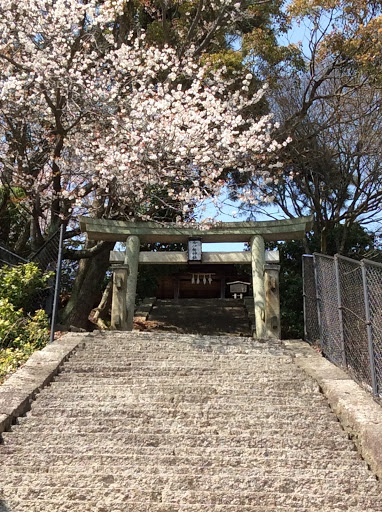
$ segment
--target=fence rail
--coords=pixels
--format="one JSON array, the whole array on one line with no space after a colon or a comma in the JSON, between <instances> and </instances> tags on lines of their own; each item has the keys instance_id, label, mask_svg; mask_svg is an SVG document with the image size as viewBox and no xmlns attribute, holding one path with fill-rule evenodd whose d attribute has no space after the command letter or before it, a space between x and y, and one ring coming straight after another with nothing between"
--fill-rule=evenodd
<instances>
[{"instance_id":1,"label":"fence rail","mask_svg":"<svg viewBox=\"0 0 382 512\"><path fill-rule=\"evenodd\" d=\"M338 255L332 257L317 253L303 256L303 283L305 340L320 347L324 355L335 364L347 370L355 380L372 392L375 397L382 398L382 265L368 260L357 261Z\"/></svg>"},{"instance_id":2,"label":"fence rail","mask_svg":"<svg viewBox=\"0 0 382 512\"><path fill-rule=\"evenodd\" d=\"M25 259L9 250L7 248L0 244L0 267L4 265L13 266L17 265L21 263L27 263L30 261L26 259Z\"/></svg>"}]
</instances>

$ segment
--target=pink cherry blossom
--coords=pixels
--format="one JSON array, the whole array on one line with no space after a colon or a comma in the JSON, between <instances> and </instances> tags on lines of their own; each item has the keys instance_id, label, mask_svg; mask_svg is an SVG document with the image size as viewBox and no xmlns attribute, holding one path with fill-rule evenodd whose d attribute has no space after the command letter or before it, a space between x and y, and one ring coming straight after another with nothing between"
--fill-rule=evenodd
<instances>
[{"instance_id":1,"label":"pink cherry blossom","mask_svg":"<svg viewBox=\"0 0 382 512\"><path fill-rule=\"evenodd\" d=\"M186 212L209 197L217 198L227 182L230 170L238 169L260 185L271 180L269 169L278 169L277 154L282 146L272 138L272 116L255 119L244 114L264 95L265 87L252 97L248 95L251 74L246 72L242 78L242 89L234 93L220 72L208 70L193 59L192 48L180 59L172 47L156 48L147 44L144 35L120 46L115 45L108 26L123 9L124 0L87 1L71 0L2 0L0 8L0 177L3 183L26 190L25 207L47 221L53 215L73 216L99 208L101 201L106 215L132 215L150 219L150 203L157 200L156 210L171 207ZM252 187L241 192L247 201L257 201Z\"/></svg>"}]
</instances>

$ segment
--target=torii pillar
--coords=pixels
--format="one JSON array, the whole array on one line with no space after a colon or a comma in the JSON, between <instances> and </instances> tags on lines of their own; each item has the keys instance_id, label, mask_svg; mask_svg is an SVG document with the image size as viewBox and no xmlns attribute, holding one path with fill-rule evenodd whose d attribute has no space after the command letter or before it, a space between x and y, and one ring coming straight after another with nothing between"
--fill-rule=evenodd
<instances>
[{"instance_id":1,"label":"torii pillar","mask_svg":"<svg viewBox=\"0 0 382 512\"><path fill-rule=\"evenodd\" d=\"M133 235L128 237L126 241L125 261L124 262L129 268L129 274L127 278L126 297L126 312L127 316L126 323L126 330L130 331L133 330L134 313L135 305L138 270L140 246L140 240L138 236Z\"/></svg>"},{"instance_id":2,"label":"torii pillar","mask_svg":"<svg viewBox=\"0 0 382 512\"><path fill-rule=\"evenodd\" d=\"M256 334L256 338L261 339L267 338L265 318L266 316L266 305L264 281L265 249L264 239L260 234L252 237L250 242L251 250L252 277L253 289L254 305Z\"/></svg>"}]
</instances>

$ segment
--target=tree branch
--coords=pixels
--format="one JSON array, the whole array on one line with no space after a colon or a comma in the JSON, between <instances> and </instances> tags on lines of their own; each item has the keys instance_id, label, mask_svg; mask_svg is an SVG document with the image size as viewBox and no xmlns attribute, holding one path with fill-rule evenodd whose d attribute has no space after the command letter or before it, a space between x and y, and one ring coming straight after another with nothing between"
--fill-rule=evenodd
<instances>
[{"instance_id":1,"label":"tree branch","mask_svg":"<svg viewBox=\"0 0 382 512\"><path fill-rule=\"evenodd\" d=\"M100 253L106 246L109 242L101 242L89 249L76 250L66 247L63 252L64 259L68 259L72 260L77 261L81 259L87 259L92 257Z\"/></svg>"}]
</instances>

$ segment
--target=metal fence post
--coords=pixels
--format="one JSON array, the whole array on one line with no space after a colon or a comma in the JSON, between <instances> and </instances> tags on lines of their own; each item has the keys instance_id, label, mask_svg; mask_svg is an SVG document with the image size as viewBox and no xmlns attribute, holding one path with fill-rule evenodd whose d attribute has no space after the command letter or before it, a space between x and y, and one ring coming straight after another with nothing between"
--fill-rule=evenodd
<instances>
[{"instance_id":1,"label":"metal fence post","mask_svg":"<svg viewBox=\"0 0 382 512\"><path fill-rule=\"evenodd\" d=\"M302 267L303 289L303 305L304 327L304 340L308 340L307 323L307 307L306 300L307 302L306 295L306 264L305 262L307 257L312 256L303 254L302 261Z\"/></svg>"},{"instance_id":2,"label":"metal fence post","mask_svg":"<svg viewBox=\"0 0 382 512\"><path fill-rule=\"evenodd\" d=\"M323 340L322 332L321 311L321 299L319 287L319 282L317 274L316 258L317 258L316 254L313 254L313 260L314 278L315 280L316 298L317 315L318 319L319 334L320 342L320 346L322 349L322 338Z\"/></svg>"},{"instance_id":3,"label":"metal fence post","mask_svg":"<svg viewBox=\"0 0 382 512\"><path fill-rule=\"evenodd\" d=\"M63 244L65 229L65 225L61 223L60 231L60 235L58 253L56 272L55 287L52 314L51 321L51 325L50 342L54 341L55 328L56 324L60 291L61 272L62 262Z\"/></svg>"},{"instance_id":4,"label":"metal fence post","mask_svg":"<svg viewBox=\"0 0 382 512\"><path fill-rule=\"evenodd\" d=\"M361 261L361 265L363 286L365 305L365 311L367 331L370 368L373 395L376 396L378 395L378 390L376 374L375 362L373 342L373 336L372 332L370 311L369 302L369 296L368 291L366 269L364 261Z\"/></svg>"},{"instance_id":5,"label":"metal fence post","mask_svg":"<svg viewBox=\"0 0 382 512\"><path fill-rule=\"evenodd\" d=\"M343 311L342 305L341 290L340 275L338 259L337 253L334 257L335 272L337 289L338 306L338 310L340 330L340 337L341 341L340 343L342 355L342 362L344 367L348 366L347 365L346 356L345 342L344 333Z\"/></svg>"}]
</instances>

